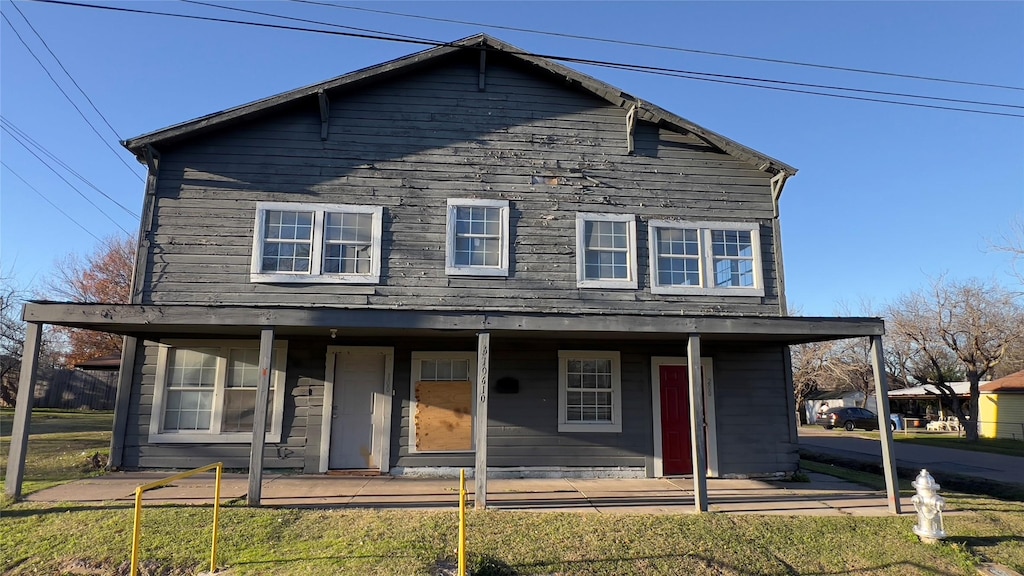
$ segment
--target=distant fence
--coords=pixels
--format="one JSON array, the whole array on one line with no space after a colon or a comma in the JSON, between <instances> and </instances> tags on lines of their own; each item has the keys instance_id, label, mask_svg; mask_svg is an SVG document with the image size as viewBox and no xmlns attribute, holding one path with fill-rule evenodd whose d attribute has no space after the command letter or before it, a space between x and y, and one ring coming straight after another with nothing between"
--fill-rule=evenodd
<instances>
[{"instance_id":1,"label":"distant fence","mask_svg":"<svg viewBox=\"0 0 1024 576\"><path fill-rule=\"evenodd\" d=\"M91 371L62 369L44 370L40 371L34 392L33 407L73 410L113 410L115 401L119 371ZM0 407L9 405L0 398Z\"/></svg>"}]
</instances>

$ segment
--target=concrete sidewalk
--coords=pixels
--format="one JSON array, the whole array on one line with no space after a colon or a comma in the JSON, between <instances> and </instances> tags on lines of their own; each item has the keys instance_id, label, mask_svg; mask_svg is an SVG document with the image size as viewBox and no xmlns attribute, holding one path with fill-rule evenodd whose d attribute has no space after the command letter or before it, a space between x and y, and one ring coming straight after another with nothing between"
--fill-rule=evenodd
<instances>
[{"instance_id":1,"label":"concrete sidewalk","mask_svg":"<svg viewBox=\"0 0 1024 576\"><path fill-rule=\"evenodd\" d=\"M488 482L488 508L501 510L558 511L640 514L685 514L694 512L692 481L686 478L671 479L493 479ZM266 474L262 486L262 505L283 507L451 510L458 505L458 480L438 479ZM810 482L775 482L735 479L708 479L710 511L732 514L834 515L885 516L888 512L886 494L822 474L809 473ZM33 502L66 502L112 506L132 506L136 486L167 477L169 473L137 472L112 474L73 482L31 494L26 499ZM144 493L146 504L210 505L214 494L214 475L201 475ZM245 498L248 477L239 474L225 474L222 480L222 503ZM901 502L905 514L914 511L908 497ZM472 493L472 482L467 482L467 488Z\"/></svg>"}]
</instances>

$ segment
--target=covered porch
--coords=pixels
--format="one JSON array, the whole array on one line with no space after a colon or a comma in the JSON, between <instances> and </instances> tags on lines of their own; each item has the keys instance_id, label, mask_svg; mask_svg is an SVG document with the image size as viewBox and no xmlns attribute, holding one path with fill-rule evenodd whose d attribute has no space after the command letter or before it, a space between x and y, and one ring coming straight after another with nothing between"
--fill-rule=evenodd
<instances>
[{"instance_id":1,"label":"covered porch","mask_svg":"<svg viewBox=\"0 0 1024 576\"><path fill-rule=\"evenodd\" d=\"M120 466L134 361L140 341L174 338L259 338L260 385L257 392L246 495L249 504L258 505L262 502L266 416L275 339L314 337L335 340L378 338L469 338L476 342L473 443L474 502L478 508L488 507L488 496L496 493L488 488L488 468L494 468L488 457L488 411L491 391L491 354L506 340L570 338L577 341L625 341L675 347L674 355L686 361L689 435L692 463L692 509L708 511L708 451L704 441L706 428L701 349L738 342L759 343L781 346L821 340L860 337L870 338L877 396L884 399L888 391L881 362L883 321L871 318L687 317L592 314L496 314L405 310L266 307L260 306L116 305L34 302L26 305L24 317L29 326L19 394L31 398L41 326L51 324L104 331L125 336L111 453L111 466ZM6 492L19 496L30 413L21 401L16 412ZM889 429L882 425L883 463L887 476L889 511L899 512ZM794 419L791 381L787 387L788 419ZM653 470L659 470L660 449L655 438ZM795 421L790 428L791 442L797 443ZM879 414L880 422L888 422L888 411Z\"/></svg>"}]
</instances>

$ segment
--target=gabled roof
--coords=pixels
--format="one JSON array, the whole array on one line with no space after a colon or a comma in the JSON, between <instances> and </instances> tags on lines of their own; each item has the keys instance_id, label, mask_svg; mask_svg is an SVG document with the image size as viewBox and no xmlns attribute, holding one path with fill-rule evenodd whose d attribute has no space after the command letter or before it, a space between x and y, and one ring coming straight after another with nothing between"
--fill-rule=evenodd
<instances>
[{"instance_id":1,"label":"gabled roof","mask_svg":"<svg viewBox=\"0 0 1024 576\"><path fill-rule=\"evenodd\" d=\"M319 93L341 88L352 88L359 84L379 80L412 70L437 59L461 50L482 49L503 53L535 66L542 71L568 81L621 108L637 107L637 119L688 132L729 154L753 164L760 170L774 174L781 172L791 175L797 173L795 168L631 95L607 83L544 58L532 55L516 47L484 34L480 34L346 74L327 81L304 87L125 140L122 144L142 160L146 145L156 146L186 138L291 104L302 98L317 98Z\"/></svg>"},{"instance_id":2,"label":"gabled roof","mask_svg":"<svg viewBox=\"0 0 1024 576\"><path fill-rule=\"evenodd\" d=\"M1024 393L1024 371L1020 371L987 383L980 386L980 391L989 393L1006 392L1019 392Z\"/></svg>"}]
</instances>

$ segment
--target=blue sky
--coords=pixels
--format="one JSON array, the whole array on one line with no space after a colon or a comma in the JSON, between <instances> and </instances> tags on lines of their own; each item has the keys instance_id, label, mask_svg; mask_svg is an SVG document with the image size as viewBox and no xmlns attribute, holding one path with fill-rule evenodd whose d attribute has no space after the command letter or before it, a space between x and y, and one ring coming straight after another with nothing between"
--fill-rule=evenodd
<instances>
[{"instance_id":1,"label":"blue sky","mask_svg":"<svg viewBox=\"0 0 1024 576\"><path fill-rule=\"evenodd\" d=\"M936 275L991 278L1010 285L1008 256L985 250L988 242L1009 231L1011 219L1024 217L1024 119L906 107L787 93L576 65L572 66L800 169L786 186L781 206L789 304L807 315L831 315L844 302L857 313L862 300L880 306L902 292L920 288ZM677 47L1024 87L1024 2L789 2L590 2L379 2L344 4L350 6ZM123 139L332 77L419 50L412 45L18 1L20 9ZM484 31L531 52L718 73L1010 104L1024 107L1024 91L916 81L553 37L477 26L449 24L287 1L258 1L230 6L447 41ZM73 87L9 1L1 1L0 9L132 170L120 162L70 106L4 22L0 36L0 113L11 122L132 212L141 210L144 172ZM39 197L5 167L0 173L0 268L27 288L37 288L63 254L90 251L97 241ZM4 133L0 139L3 162L98 237L136 229L138 220L72 177L67 177L111 218L104 216ZM268 22L273 20L178 1L107 2L113 6ZM1023 114L1024 108L985 108Z\"/></svg>"}]
</instances>

